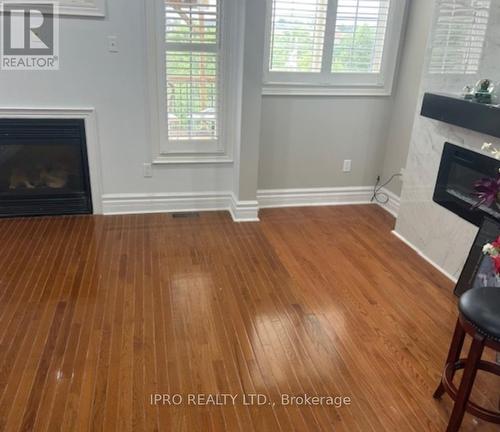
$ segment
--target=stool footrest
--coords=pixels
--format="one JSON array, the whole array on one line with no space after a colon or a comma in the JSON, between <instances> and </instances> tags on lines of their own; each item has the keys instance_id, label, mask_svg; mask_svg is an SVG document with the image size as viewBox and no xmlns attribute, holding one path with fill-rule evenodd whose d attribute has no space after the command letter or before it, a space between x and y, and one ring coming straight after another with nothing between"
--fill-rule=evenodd
<instances>
[{"instance_id":1,"label":"stool footrest","mask_svg":"<svg viewBox=\"0 0 500 432\"><path fill-rule=\"evenodd\" d=\"M465 369L467 359L462 359L454 363L449 363L446 365L442 381L443 386L447 394L455 401L457 400L458 389L453 383L453 378L456 371L458 370ZM500 412L488 410L469 400L466 407L466 411L479 418L488 422L500 424ZM478 370L482 370L495 375L500 376L500 366L491 362L485 361L479 361Z\"/></svg>"}]
</instances>

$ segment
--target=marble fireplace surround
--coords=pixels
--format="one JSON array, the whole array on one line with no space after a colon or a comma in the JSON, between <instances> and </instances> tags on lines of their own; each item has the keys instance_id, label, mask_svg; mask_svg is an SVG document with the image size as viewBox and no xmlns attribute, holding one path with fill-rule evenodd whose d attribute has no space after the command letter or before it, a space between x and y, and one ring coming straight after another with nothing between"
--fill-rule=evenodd
<instances>
[{"instance_id":1,"label":"marble fireplace surround","mask_svg":"<svg viewBox=\"0 0 500 432\"><path fill-rule=\"evenodd\" d=\"M405 184L402 195L395 233L409 243L451 279L457 281L478 229L477 227L446 209L433 202L433 195L442 154L444 143L449 142L468 149L485 154L481 149L482 145L486 142L492 142L500 147L498 139L437 121L424 118L420 118L418 122L420 127L415 132L405 174Z\"/></svg>"},{"instance_id":2,"label":"marble fireplace surround","mask_svg":"<svg viewBox=\"0 0 500 432\"><path fill-rule=\"evenodd\" d=\"M442 153L445 141L491 156L480 148L486 142L492 143L495 147L500 148L500 139L480 133L420 116L420 110L425 92L459 95L463 87L483 78L488 78L500 82L500 0L492 0L487 34L479 73L475 75L461 75L433 74L429 73L429 65L432 49L432 34L429 39L421 82L419 104L414 124L405 174L400 208L394 233L416 250L427 260L453 280L458 279L478 229L477 227L435 203L432 200ZM437 9L440 0L435 3Z\"/></svg>"}]
</instances>

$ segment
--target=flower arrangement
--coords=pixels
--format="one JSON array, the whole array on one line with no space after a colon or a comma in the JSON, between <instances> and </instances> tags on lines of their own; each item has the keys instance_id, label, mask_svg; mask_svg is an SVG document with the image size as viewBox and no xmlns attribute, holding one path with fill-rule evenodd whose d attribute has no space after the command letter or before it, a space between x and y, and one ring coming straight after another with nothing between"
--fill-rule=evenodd
<instances>
[{"instance_id":1,"label":"flower arrangement","mask_svg":"<svg viewBox=\"0 0 500 432\"><path fill-rule=\"evenodd\" d=\"M500 173L496 177L488 178L483 178L474 182L473 187L475 191L473 195L477 197L478 201L473 207L473 209L480 207L481 205L485 205L489 207L494 203L500 203Z\"/></svg>"},{"instance_id":2,"label":"flower arrangement","mask_svg":"<svg viewBox=\"0 0 500 432\"><path fill-rule=\"evenodd\" d=\"M496 240L491 243L488 243L484 245L482 250L484 255L486 255L490 257L493 263L497 277L500 276L500 235Z\"/></svg>"},{"instance_id":3,"label":"flower arrangement","mask_svg":"<svg viewBox=\"0 0 500 432\"><path fill-rule=\"evenodd\" d=\"M472 206L472 209L476 209L483 205L490 207L495 202L500 208L500 170L496 177L483 178L474 182L472 185L475 191L471 194L478 198L478 202ZM493 146L493 144L484 142L481 149L489 152L496 159L500 160L500 150Z\"/></svg>"}]
</instances>

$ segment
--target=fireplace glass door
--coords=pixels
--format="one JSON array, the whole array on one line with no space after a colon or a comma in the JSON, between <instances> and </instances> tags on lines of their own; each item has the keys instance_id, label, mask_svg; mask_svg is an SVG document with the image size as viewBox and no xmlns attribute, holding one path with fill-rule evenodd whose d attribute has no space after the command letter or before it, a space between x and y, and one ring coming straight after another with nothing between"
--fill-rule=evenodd
<instances>
[{"instance_id":1,"label":"fireplace glass door","mask_svg":"<svg viewBox=\"0 0 500 432\"><path fill-rule=\"evenodd\" d=\"M48 215L61 214L84 214L92 212L85 133L83 120L19 120L0 120L0 216Z\"/></svg>"},{"instance_id":2,"label":"fireplace glass door","mask_svg":"<svg viewBox=\"0 0 500 432\"><path fill-rule=\"evenodd\" d=\"M482 154L446 142L444 149L434 195L434 201L465 219L479 226L486 215L500 221L500 161Z\"/></svg>"}]
</instances>

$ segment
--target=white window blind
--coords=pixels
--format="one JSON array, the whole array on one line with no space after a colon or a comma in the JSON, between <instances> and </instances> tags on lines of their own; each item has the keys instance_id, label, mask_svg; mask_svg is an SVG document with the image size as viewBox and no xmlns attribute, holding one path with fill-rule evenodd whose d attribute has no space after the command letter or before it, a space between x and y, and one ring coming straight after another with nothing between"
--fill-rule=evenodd
<instances>
[{"instance_id":1,"label":"white window blind","mask_svg":"<svg viewBox=\"0 0 500 432\"><path fill-rule=\"evenodd\" d=\"M270 70L277 71L300 72L320 72L322 67L323 50L326 25L328 0L273 0L272 7L272 18Z\"/></svg>"},{"instance_id":2,"label":"white window blind","mask_svg":"<svg viewBox=\"0 0 500 432\"><path fill-rule=\"evenodd\" d=\"M386 32L388 21L390 0L338 0L337 5L335 35L333 53L332 72L355 73L380 73L385 43Z\"/></svg>"},{"instance_id":3,"label":"white window blind","mask_svg":"<svg viewBox=\"0 0 500 432\"><path fill-rule=\"evenodd\" d=\"M272 8L270 46L270 71L279 72L318 73L322 72L333 73L376 73L380 72L384 50L390 4L390 0L339 0L333 2L326 0L272 0Z\"/></svg>"},{"instance_id":4,"label":"white window blind","mask_svg":"<svg viewBox=\"0 0 500 432\"><path fill-rule=\"evenodd\" d=\"M220 25L219 0L165 0L166 28L166 75L168 126L168 141L216 141L218 137L219 97L219 49Z\"/></svg>"},{"instance_id":5,"label":"white window blind","mask_svg":"<svg viewBox=\"0 0 500 432\"><path fill-rule=\"evenodd\" d=\"M430 72L437 74L474 74L478 72L484 46L491 4L490 0L441 0L438 7L436 30L433 37L430 67Z\"/></svg>"}]
</instances>

